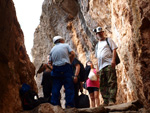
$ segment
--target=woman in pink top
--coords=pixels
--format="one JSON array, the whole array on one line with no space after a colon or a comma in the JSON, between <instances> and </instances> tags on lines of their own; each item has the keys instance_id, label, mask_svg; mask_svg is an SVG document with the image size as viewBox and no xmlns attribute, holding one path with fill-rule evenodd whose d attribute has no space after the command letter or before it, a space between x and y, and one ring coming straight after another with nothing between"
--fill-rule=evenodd
<instances>
[{"instance_id":1,"label":"woman in pink top","mask_svg":"<svg viewBox=\"0 0 150 113\"><path fill-rule=\"evenodd\" d=\"M90 96L91 102L91 107L96 107L97 105L97 108L100 104L99 93L99 89L100 85L99 78L97 75L97 72L93 65L94 64L90 61L89 60L86 64L86 65L91 67L91 70L89 71L93 71L97 77L97 80L96 81L92 81L88 78L86 82L87 88L88 91Z\"/></svg>"}]
</instances>

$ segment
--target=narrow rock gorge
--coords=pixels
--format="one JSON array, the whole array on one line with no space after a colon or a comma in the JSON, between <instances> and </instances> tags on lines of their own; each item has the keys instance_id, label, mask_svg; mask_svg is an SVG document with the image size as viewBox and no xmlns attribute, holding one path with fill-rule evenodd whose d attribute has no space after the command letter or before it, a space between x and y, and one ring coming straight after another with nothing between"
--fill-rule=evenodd
<instances>
[{"instance_id":1,"label":"narrow rock gorge","mask_svg":"<svg viewBox=\"0 0 150 113\"><path fill-rule=\"evenodd\" d=\"M23 33L17 20L15 8L12 0L0 0L0 37L1 35L0 44L0 68L0 113L16 113L21 112L22 108L21 105L21 101L19 95L19 89L22 83L27 83L31 85L34 90L38 90L39 96L42 96L41 81L41 75L35 78L35 73L42 63L46 63L47 56L53 46L52 40L55 35L60 35L64 37L67 43L71 45L78 57L84 65L87 60L90 59L96 64L96 60L94 56L94 49L97 42L93 29L98 26L105 28L107 36L112 38L116 43L118 47L117 51L119 56L122 62L116 67L117 71L118 83L117 100L116 104L127 103L135 100L139 100L144 106L147 110L150 106L150 46L150 1L146 0L77 0L44 0L42 8L42 13L40 18L40 22L34 33L34 44L32 50L33 63L29 60L24 43L24 38ZM43 108L43 113L46 113L51 105L46 104L42 106ZM52 113L57 112L58 107L53 107ZM37 110L30 112L31 113L41 112ZM47 110L44 111L45 106L48 106ZM83 112L82 110L79 112ZM93 111L91 110L89 113Z\"/></svg>"},{"instance_id":2,"label":"narrow rock gorge","mask_svg":"<svg viewBox=\"0 0 150 113\"><path fill-rule=\"evenodd\" d=\"M149 106L150 96L150 70L149 72L150 64L149 58L150 50L149 46L150 40L149 41L150 33L150 2L143 0L134 0L130 1L124 0L80 0L77 1L73 0L45 0L43 4L42 10L42 14L40 19L40 23L35 32L34 45L32 50L32 54L34 59L33 62L37 69L41 63L46 61L46 57L50 50L53 46L52 40L55 35L59 35L63 36L66 40L74 49L78 57L82 61L83 65L88 59L92 59L93 62L96 63L96 59L94 57L94 48L97 41L93 32L93 28L100 26L104 27L107 35L113 39L118 45L118 53L121 59L121 63L117 66L118 88L117 99L117 103L121 103L128 102L134 100L139 99L143 102L145 106ZM40 81L40 79L36 81Z\"/></svg>"}]
</instances>

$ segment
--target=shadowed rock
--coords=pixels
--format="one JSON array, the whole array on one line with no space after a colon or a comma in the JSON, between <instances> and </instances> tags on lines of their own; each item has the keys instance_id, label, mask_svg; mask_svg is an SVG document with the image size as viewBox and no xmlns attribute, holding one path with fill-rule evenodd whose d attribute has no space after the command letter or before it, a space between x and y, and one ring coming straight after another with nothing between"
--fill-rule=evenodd
<instances>
[{"instance_id":1,"label":"shadowed rock","mask_svg":"<svg viewBox=\"0 0 150 113\"><path fill-rule=\"evenodd\" d=\"M42 104L37 107L34 109L30 111L25 111L20 113L112 113L110 112L117 113L146 113L146 112L148 113L148 110L147 110L143 108L142 109L143 105L139 100L136 100L131 102L116 105L110 106L105 106L105 107L101 105L99 107L91 108L85 108L77 109L75 108L63 109L59 106L54 106L48 103Z\"/></svg>"}]
</instances>

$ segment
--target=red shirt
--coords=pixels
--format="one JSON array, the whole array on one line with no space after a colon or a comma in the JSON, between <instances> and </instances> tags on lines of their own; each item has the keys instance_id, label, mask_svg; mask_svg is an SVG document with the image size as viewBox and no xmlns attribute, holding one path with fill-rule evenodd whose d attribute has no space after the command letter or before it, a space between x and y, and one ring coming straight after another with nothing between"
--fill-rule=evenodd
<instances>
[{"instance_id":1,"label":"red shirt","mask_svg":"<svg viewBox=\"0 0 150 113\"><path fill-rule=\"evenodd\" d=\"M87 87L95 87L99 88L100 86L99 78L98 77L97 81L92 81L88 78L86 82ZM97 75L96 69L91 69L91 71L92 71Z\"/></svg>"}]
</instances>

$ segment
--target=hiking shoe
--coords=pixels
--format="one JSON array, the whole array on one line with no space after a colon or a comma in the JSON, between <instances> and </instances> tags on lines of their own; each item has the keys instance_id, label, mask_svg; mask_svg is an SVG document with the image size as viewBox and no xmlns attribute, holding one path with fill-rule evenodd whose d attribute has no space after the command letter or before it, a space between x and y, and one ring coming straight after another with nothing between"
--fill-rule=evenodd
<instances>
[{"instance_id":1,"label":"hiking shoe","mask_svg":"<svg viewBox=\"0 0 150 113\"><path fill-rule=\"evenodd\" d=\"M109 101L109 104L107 105L111 106L115 104L113 101Z\"/></svg>"}]
</instances>

